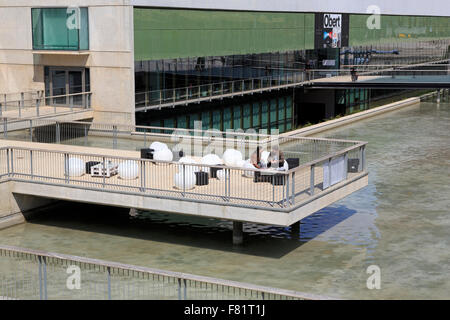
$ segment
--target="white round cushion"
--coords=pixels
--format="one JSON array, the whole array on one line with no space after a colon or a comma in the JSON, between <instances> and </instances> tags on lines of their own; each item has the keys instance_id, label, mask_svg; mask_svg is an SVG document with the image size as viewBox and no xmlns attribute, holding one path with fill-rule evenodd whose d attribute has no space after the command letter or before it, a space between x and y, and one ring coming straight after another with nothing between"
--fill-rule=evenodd
<instances>
[{"instance_id":1,"label":"white round cushion","mask_svg":"<svg viewBox=\"0 0 450 320\"><path fill-rule=\"evenodd\" d=\"M240 151L233 149L228 149L224 152L223 157L223 162L228 166L234 167L238 166L238 161L242 160L243 158L242 154Z\"/></svg>"},{"instance_id":2,"label":"white round cushion","mask_svg":"<svg viewBox=\"0 0 450 320\"><path fill-rule=\"evenodd\" d=\"M174 179L175 188L183 190L183 185L185 186L185 190L189 190L194 188L195 186L196 181L196 177L193 171L187 170L185 176L183 172L182 172L175 174Z\"/></svg>"},{"instance_id":3,"label":"white round cushion","mask_svg":"<svg viewBox=\"0 0 450 320\"><path fill-rule=\"evenodd\" d=\"M161 142L156 141L154 142L150 145L150 149L153 149L155 153L156 152L164 149L168 149L168 147L165 143L161 143Z\"/></svg>"},{"instance_id":4,"label":"white round cushion","mask_svg":"<svg viewBox=\"0 0 450 320\"><path fill-rule=\"evenodd\" d=\"M68 161L68 172L69 176L73 177L77 177L82 176L85 172L85 165L84 161L79 158L74 158L76 157L72 158L69 158Z\"/></svg>"},{"instance_id":5,"label":"white round cushion","mask_svg":"<svg viewBox=\"0 0 450 320\"><path fill-rule=\"evenodd\" d=\"M177 162L187 164L197 164L197 161L194 159L190 157L183 157ZM197 166L185 166L187 173L188 171L195 172L201 171L199 167ZM178 165L178 169L180 173L181 172L183 171L183 165Z\"/></svg>"},{"instance_id":6,"label":"white round cushion","mask_svg":"<svg viewBox=\"0 0 450 320\"><path fill-rule=\"evenodd\" d=\"M207 154L209 155L205 155L201 160L202 165L203 164L210 165L218 165L223 164L223 161L218 155L214 154Z\"/></svg>"},{"instance_id":7,"label":"white round cushion","mask_svg":"<svg viewBox=\"0 0 450 320\"><path fill-rule=\"evenodd\" d=\"M242 159L237 161L235 166L241 168L243 168L246 163L248 163L244 160Z\"/></svg>"},{"instance_id":8,"label":"white round cushion","mask_svg":"<svg viewBox=\"0 0 450 320\"><path fill-rule=\"evenodd\" d=\"M153 158L155 160L168 161L172 161L173 159L173 154L171 150L167 149L162 149L155 152L154 151Z\"/></svg>"},{"instance_id":9,"label":"white round cushion","mask_svg":"<svg viewBox=\"0 0 450 320\"><path fill-rule=\"evenodd\" d=\"M118 173L121 179L128 180L132 180L137 178L138 177L139 167L136 161L129 160L123 162L119 164L118 169Z\"/></svg>"}]
</instances>

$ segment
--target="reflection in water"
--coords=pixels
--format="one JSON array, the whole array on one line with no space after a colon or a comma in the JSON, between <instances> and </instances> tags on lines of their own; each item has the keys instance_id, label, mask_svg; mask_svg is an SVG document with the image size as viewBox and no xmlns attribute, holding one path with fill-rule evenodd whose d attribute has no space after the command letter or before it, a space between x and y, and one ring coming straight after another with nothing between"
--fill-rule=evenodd
<instances>
[{"instance_id":1,"label":"reflection in water","mask_svg":"<svg viewBox=\"0 0 450 320\"><path fill-rule=\"evenodd\" d=\"M450 238L447 231L450 226L450 186L448 182L450 163L450 104L424 103L327 132L322 136L369 141L367 155L369 171L369 186L301 221L300 231L294 227L287 228L252 224L245 224L245 244L241 248L231 245L232 226L230 222L186 216L141 211L136 217L130 217L126 209L95 207L79 204L67 204L37 217L28 223L0 231L1 243L190 273L344 298L450 298L450 281L448 274L450 255ZM368 290L366 268L372 264L379 265L382 273L382 290Z\"/></svg>"}]
</instances>

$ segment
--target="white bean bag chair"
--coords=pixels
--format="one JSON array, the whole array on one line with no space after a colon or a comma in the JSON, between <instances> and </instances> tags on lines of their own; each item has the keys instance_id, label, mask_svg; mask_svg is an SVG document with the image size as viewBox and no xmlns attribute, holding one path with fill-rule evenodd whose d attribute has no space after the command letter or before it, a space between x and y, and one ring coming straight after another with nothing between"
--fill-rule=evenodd
<instances>
[{"instance_id":1,"label":"white bean bag chair","mask_svg":"<svg viewBox=\"0 0 450 320\"><path fill-rule=\"evenodd\" d=\"M242 160L237 161L236 166L237 167L239 168L243 168L246 162L247 161L240 159Z\"/></svg>"},{"instance_id":2,"label":"white bean bag chair","mask_svg":"<svg viewBox=\"0 0 450 320\"><path fill-rule=\"evenodd\" d=\"M167 161L172 161L173 159L173 154L171 150L167 149L162 149L155 152L154 151L153 158L154 160Z\"/></svg>"},{"instance_id":3,"label":"white bean bag chair","mask_svg":"<svg viewBox=\"0 0 450 320\"><path fill-rule=\"evenodd\" d=\"M228 149L224 152L223 157L223 161L225 164L226 165L232 167L236 167L238 166L238 162L242 160L243 158L242 154L240 151L233 149Z\"/></svg>"},{"instance_id":4,"label":"white bean bag chair","mask_svg":"<svg viewBox=\"0 0 450 320\"><path fill-rule=\"evenodd\" d=\"M72 157L74 158L68 158L68 175L71 177L77 177L82 176L85 172L85 165L84 161L79 158Z\"/></svg>"},{"instance_id":5,"label":"white bean bag chair","mask_svg":"<svg viewBox=\"0 0 450 320\"><path fill-rule=\"evenodd\" d=\"M156 152L164 149L168 149L168 147L165 143L161 143L161 142L156 141L154 142L150 145L150 149L153 149L155 153Z\"/></svg>"},{"instance_id":6,"label":"white bean bag chair","mask_svg":"<svg viewBox=\"0 0 450 320\"><path fill-rule=\"evenodd\" d=\"M138 163L135 161L129 160L123 162L119 164L118 169L118 173L120 178L126 180L132 180L137 178L138 177L139 169Z\"/></svg>"},{"instance_id":7,"label":"white bean bag chair","mask_svg":"<svg viewBox=\"0 0 450 320\"><path fill-rule=\"evenodd\" d=\"M181 190L186 189L184 190L189 190L194 188L196 183L196 177L193 171L187 169L185 174L182 172L175 174L174 179L174 183L176 188Z\"/></svg>"},{"instance_id":8,"label":"white bean bag chair","mask_svg":"<svg viewBox=\"0 0 450 320\"><path fill-rule=\"evenodd\" d=\"M202 165L203 164L210 165L219 165L223 164L223 161L218 155L214 154L207 154L209 155L205 155L201 160Z\"/></svg>"},{"instance_id":9,"label":"white bean bag chair","mask_svg":"<svg viewBox=\"0 0 450 320\"><path fill-rule=\"evenodd\" d=\"M182 157L178 162L181 164L197 164L198 162L194 159L190 157ZM187 171L196 172L201 171L200 168L201 167L188 165L184 167L186 170ZM183 165L178 165L178 171L181 172L183 171Z\"/></svg>"}]
</instances>

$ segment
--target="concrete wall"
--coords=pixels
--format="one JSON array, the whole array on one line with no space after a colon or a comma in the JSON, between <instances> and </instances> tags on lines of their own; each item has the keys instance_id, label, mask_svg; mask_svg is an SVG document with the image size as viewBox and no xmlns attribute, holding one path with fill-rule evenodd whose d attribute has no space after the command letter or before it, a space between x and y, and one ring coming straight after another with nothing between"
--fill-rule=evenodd
<instances>
[{"instance_id":1,"label":"concrete wall","mask_svg":"<svg viewBox=\"0 0 450 320\"><path fill-rule=\"evenodd\" d=\"M369 6L375 5L380 8L382 14L403 15L447 16L450 16L450 2L447 0L430 0L426 1L420 0L397 1L389 0L319 0L280 0L276 1L270 0L229 0L225 1L221 0L131 0L130 2L136 6L183 8L193 8L212 9L235 10L267 11L302 12L334 12L357 13L366 13Z\"/></svg>"},{"instance_id":2,"label":"concrete wall","mask_svg":"<svg viewBox=\"0 0 450 320\"><path fill-rule=\"evenodd\" d=\"M104 122L134 124L134 69L133 8L128 5L128 1L113 0L71 1L67 0L61 1L17 0L3 0L0 4L0 20L2 24L0 31L0 93L16 92L44 88L44 66L62 66L85 67L90 68L91 87L95 121ZM44 2L46 7L77 6L89 6L89 36L90 50L86 52L54 51L48 52L32 50L31 7L42 7Z\"/></svg>"}]
</instances>

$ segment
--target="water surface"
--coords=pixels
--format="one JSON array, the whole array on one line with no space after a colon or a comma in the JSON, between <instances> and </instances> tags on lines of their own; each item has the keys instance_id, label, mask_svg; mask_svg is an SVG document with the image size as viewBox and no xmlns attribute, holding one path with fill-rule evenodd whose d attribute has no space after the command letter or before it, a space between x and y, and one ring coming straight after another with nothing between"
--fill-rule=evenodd
<instances>
[{"instance_id":1,"label":"water surface","mask_svg":"<svg viewBox=\"0 0 450 320\"><path fill-rule=\"evenodd\" d=\"M367 156L370 183L367 187L303 220L299 229L245 224L245 246L235 248L231 243L231 223L224 221L167 214L143 212L136 217L129 217L127 210L78 204L68 204L40 215L27 223L0 231L0 243L5 244L190 273L349 299L450 299L450 293L450 103L423 102L417 105L326 132L320 136L368 141ZM367 267L375 264L381 268L381 290L370 290L366 288Z\"/></svg>"}]
</instances>

